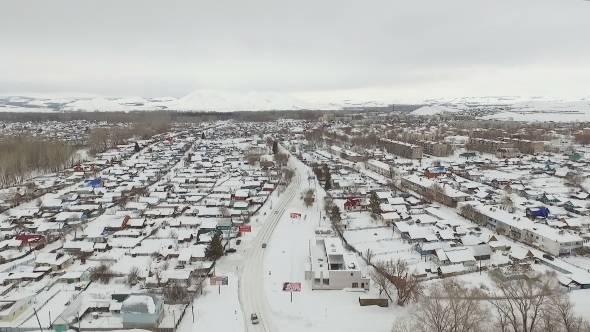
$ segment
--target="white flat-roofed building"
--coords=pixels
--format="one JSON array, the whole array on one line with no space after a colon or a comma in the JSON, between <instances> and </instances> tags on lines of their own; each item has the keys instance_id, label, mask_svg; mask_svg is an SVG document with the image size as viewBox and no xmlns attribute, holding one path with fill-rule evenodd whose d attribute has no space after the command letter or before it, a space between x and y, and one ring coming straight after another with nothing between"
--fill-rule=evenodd
<instances>
[{"instance_id":1,"label":"white flat-roofed building","mask_svg":"<svg viewBox=\"0 0 590 332\"><path fill-rule=\"evenodd\" d=\"M383 176L388 176L392 173L390 172L391 166L381 161L373 159L366 161L366 168L371 171Z\"/></svg>"},{"instance_id":2,"label":"white flat-roofed building","mask_svg":"<svg viewBox=\"0 0 590 332\"><path fill-rule=\"evenodd\" d=\"M310 262L306 269L306 280L310 280L312 290L320 289L331 290L341 290L347 288L362 288L368 290L370 283L370 279L362 274L357 258L354 253L347 252L341 244L341 240L336 237L331 237L319 236L310 241Z\"/></svg>"},{"instance_id":3,"label":"white flat-roofed building","mask_svg":"<svg viewBox=\"0 0 590 332\"><path fill-rule=\"evenodd\" d=\"M523 242L534 244L537 248L554 256L566 255L570 255L572 250L583 246L584 241L583 238L572 232L564 230L555 229L543 224L535 224L534 226L524 229L522 235Z\"/></svg>"}]
</instances>

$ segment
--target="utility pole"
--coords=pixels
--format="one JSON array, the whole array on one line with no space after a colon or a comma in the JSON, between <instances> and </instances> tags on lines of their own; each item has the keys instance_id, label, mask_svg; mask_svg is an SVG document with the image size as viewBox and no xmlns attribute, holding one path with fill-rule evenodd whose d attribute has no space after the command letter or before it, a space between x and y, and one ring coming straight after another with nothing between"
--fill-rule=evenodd
<instances>
[{"instance_id":1,"label":"utility pole","mask_svg":"<svg viewBox=\"0 0 590 332\"><path fill-rule=\"evenodd\" d=\"M32 308L34 309L34 313L38 322L39 327L41 332L43 332L43 331L39 318L37 314L36 308Z\"/></svg>"}]
</instances>

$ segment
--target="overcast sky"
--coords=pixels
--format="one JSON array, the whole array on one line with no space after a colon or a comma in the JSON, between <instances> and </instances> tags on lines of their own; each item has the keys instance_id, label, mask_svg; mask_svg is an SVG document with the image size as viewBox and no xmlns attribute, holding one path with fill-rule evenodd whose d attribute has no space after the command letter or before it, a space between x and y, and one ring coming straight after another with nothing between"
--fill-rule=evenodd
<instances>
[{"instance_id":1,"label":"overcast sky","mask_svg":"<svg viewBox=\"0 0 590 332\"><path fill-rule=\"evenodd\" d=\"M348 91L338 95L377 94L398 99L410 96L422 98L499 95L590 95L590 1L576 0L367 0L363 1L335 0L223 0L217 1L89 0L41 1L1 0L0 8L0 93L93 93L108 96L183 96L196 89L293 92Z\"/></svg>"}]
</instances>

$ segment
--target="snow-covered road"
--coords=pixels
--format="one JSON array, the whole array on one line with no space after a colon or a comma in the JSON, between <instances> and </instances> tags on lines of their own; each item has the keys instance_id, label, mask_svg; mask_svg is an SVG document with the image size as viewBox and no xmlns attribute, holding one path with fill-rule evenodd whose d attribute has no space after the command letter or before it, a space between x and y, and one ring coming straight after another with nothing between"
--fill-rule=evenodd
<instances>
[{"instance_id":1,"label":"snow-covered road","mask_svg":"<svg viewBox=\"0 0 590 332\"><path fill-rule=\"evenodd\" d=\"M245 322L246 331L250 332L257 331L276 332L277 330L272 320L272 313L269 306L264 286L263 270L264 266L263 261L264 250L261 245L268 242L283 213L299 192L302 179L304 175L299 168L293 168L296 173L291 183L286 190L281 196L280 200L256 237L252 245L252 247L245 261L242 273L239 280L239 298ZM250 320L250 315L255 312L259 319L259 324L253 325Z\"/></svg>"}]
</instances>

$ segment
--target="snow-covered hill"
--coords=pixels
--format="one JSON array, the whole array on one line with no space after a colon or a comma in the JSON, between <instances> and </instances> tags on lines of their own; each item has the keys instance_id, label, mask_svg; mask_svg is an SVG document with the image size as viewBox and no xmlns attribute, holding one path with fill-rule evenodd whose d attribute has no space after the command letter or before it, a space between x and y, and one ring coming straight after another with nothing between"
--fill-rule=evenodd
<instances>
[{"instance_id":1,"label":"snow-covered hill","mask_svg":"<svg viewBox=\"0 0 590 332\"><path fill-rule=\"evenodd\" d=\"M130 108L115 101L109 100L105 98L99 97L89 99L83 99L72 102L62 106L61 110L68 111L87 111L91 112L100 111L110 112L117 111L126 111L130 110Z\"/></svg>"},{"instance_id":2,"label":"snow-covered hill","mask_svg":"<svg viewBox=\"0 0 590 332\"><path fill-rule=\"evenodd\" d=\"M462 113L485 119L528 121L590 121L590 98L575 98L566 100L544 96L525 97L521 96L497 96L432 99L411 102L392 97L392 93L384 93L374 98L365 93L357 94L350 92L321 92L293 94L270 92L247 92L204 90L197 90L181 98L168 97L152 98L133 96L118 98L109 98L93 95L36 95L0 96L0 112L7 112L102 111L113 112L170 110L171 111L199 111L218 112L241 111L292 110L334 110L356 108L389 107L392 103L403 104L426 105L411 112L412 115L434 115L444 113Z\"/></svg>"},{"instance_id":3,"label":"snow-covered hill","mask_svg":"<svg viewBox=\"0 0 590 332\"><path fill-rule=\"evenodd\" d=\"M288 94L269 92L223 92L211 90L197 90L180 99L161 103L169 109L174 110L215 111L253 111L276 110L292 110L315 109L333 109L333 107L307 102L296 98Z\"/></svg>"}]
</instances>

